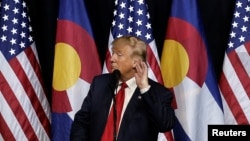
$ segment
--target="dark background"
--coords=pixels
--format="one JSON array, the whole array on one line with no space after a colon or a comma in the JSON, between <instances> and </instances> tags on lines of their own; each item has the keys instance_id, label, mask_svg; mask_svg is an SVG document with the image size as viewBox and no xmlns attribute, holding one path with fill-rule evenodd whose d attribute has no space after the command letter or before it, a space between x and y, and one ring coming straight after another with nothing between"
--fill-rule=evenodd
<instances>
[{"instance_id":1,"label":"dark background","mask_svg":"<svg viewBox=\"0 0 250 141\"><path fill-rule=\"evenodd\" d=\"M58 7L58 0L27 0L32 24L34 33L34 37L36 44L45 83L49 94L51 94L53 65L54 59L54 53L56 29L56 23ZM205 34L207 38L208 46L210 52L212 56L212 60L215 70L217 78L218 80L221 71L225 50L227 46L227 42L229 35L232 17L233 16L235 0L198 0L198 6L204 26ZM88 12L90 22L91 22L95 40L99 53L101 64L103 64L108 43L109 32L113 14L115 0L85 0L85 4ZM152 20L152 27L157 46L159 57L160 57L164 41L169 13L170 13L172 0L146 0Z\"/></svg>"}]
</instances>

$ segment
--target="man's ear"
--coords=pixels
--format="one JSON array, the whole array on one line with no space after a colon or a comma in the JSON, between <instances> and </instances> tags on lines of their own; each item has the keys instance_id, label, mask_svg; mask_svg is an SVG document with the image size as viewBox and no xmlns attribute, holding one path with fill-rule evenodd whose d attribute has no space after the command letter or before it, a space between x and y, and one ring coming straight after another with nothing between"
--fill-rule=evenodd
<instances>
[{"instance_id":1,"label":"man's ear","mask_svg":"<svg viewBox=\"0 0 250 141\"><path fill-rule=\"evenodd\" d=\"M135 64L141 60L137 57L134 57L133 60L133 64Z\"/></svg>"},{"instance_id":2,"label":"man's ear","mask_svg":"<svg viewBox=\"0 0 250 141\"><path fill-rule=\"evenodd\" d=\"M137 57L134 57L132 63L133 63L133 67L134 69L136 65L139 60Z\"/></svg>"}]
</instances>

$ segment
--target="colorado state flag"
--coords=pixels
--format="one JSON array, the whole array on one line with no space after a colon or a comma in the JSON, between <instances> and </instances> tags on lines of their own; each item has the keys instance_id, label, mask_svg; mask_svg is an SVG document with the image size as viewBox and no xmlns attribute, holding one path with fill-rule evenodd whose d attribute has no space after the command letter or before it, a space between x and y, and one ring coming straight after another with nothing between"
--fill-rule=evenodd
<instances>
[{"instance_id":1,"label":"colorado state flag","mask_svg":"<svg viewBox=\"0 0 250 141\"><path fill-rule=\"evenodd\" d=\"M175 95L176 104L177 108L175 110L177 118L177 123L173 130L175 141L203 141L207 140L207 129L209 124L224 124L222 102L211 64L207 50L207 46L199 16L197 6L197 0L173 0L172 5L171 14L169 19L161 60L161 65L163 80L165 86L172 89Z\"/></svg>"},{"instance_id":2,"label":"colorado state flag","mask_svg":"<svg viewBox=\"0 0 250 141\"><path fill-rule=\"evenodd\" d=\"M79 110L84 98L87 94L91 82L93 77L98 74L101 74L101 67L100 62L95 44L92 33L91 28L86 11L85 5L83 0L60 0L58 20L57 23L57 30L55 52L53 78L52 108L52 140L64 141L68 141L72 122L74 118L75 113Z\"/></svg>"}]
</instances>

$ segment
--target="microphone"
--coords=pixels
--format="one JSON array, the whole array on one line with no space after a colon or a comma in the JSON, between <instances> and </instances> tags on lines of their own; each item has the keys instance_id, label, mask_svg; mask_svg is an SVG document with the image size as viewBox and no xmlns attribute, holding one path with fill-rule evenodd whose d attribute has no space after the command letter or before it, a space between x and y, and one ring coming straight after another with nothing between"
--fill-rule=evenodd
<instances>
[{"instance_id":1,"label":"microphone","mask_svg":"<svg viewBox=\"0 0 250 141\"><path fill-rule=\"evenodd\" d=\"M121 75L120 71L117 69L116 69L112 72L113 78L113 85L114 83L113 87L114 85L114 90L116 90L118 86L119 82L119 79Z\"/></svg>"},{"instance_id":2,"label":"microphone","mask_svg":"<svg viewBox=\"0 0 250 141\"><path fill-rule=\"evenodd\" d=\"M120 71L117 69L115 70L114 70L112 74L113 76L113 82L114 86L113 89L114 87L113 91L114 91L113 95L113 99L114 111L113 109L114 115L113 114L114 118L113 116L114 120L114 124L113 122L114 128L114 132L113 141L116 141L117 136L116 125L117 118L116 115L117 111L116 110L116 101L115 96L117 93L117 88L119 84L119 79L121 75Z\"/></svg>"}]
</instances>

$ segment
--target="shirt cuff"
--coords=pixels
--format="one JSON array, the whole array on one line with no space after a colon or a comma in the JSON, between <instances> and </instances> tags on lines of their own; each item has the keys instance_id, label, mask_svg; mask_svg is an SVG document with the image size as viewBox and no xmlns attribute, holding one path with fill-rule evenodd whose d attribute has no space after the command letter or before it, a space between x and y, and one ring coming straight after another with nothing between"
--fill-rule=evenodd
<instances>
[{"instance_id":1,"label":"shirt cuff","mask_svg":"<svg viewBox=\"0 0 250 141\"><path fill-rule=\"evenodd\" d=\"M143 94L147 92L150 88L151 86L149 84L149 86L142 89L140 89L141 94Z\"/></svg>"}]
</instances>

